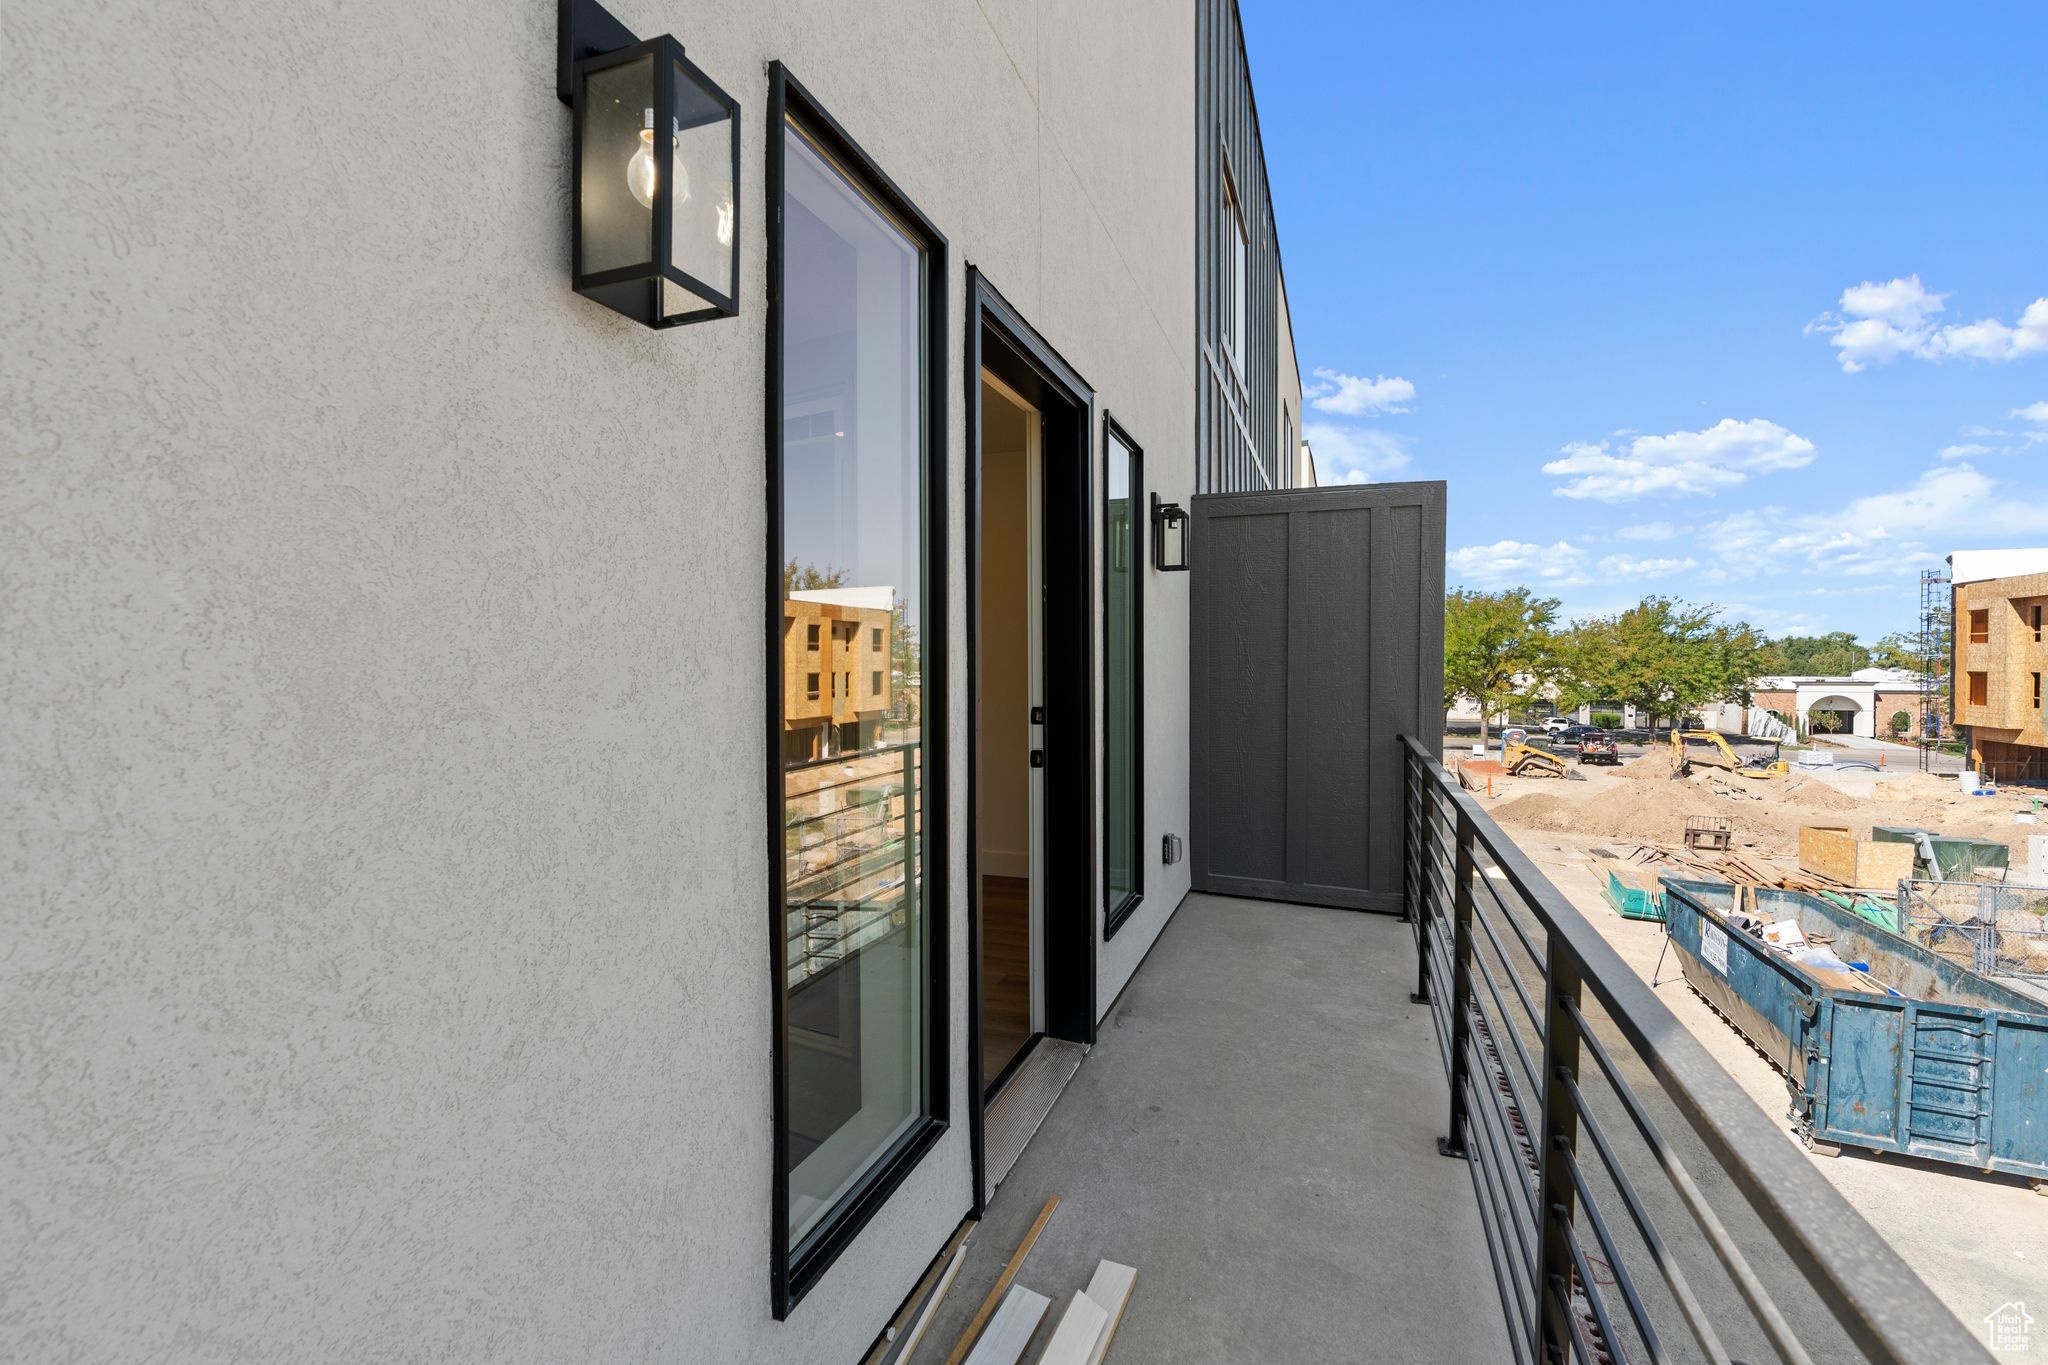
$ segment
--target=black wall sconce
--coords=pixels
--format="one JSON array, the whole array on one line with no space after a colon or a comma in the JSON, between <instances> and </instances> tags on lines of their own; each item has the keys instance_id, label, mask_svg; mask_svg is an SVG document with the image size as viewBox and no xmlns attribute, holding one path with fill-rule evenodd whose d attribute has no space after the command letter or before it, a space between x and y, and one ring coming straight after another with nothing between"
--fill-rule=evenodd
<instances>
[{"instance_id":1,"label":"black wall sconce","mask_svg":"<svg viewBox=\"0 0 2048 1365\"><path fill-rule=\"evenodd\" d=\"M1190 524L1187 512L1176 503L1163 503L1155 492L1151 497L1153 529L1153 567L1161 572L1186 571L1189 567Z\"/></svg>"},{"instance_id":2,"label":"black wall sconce","mask_svg":"<svg viewBox=\"0 0 2048 1365\"><path fill-rule=\"evenodd\" d=\"M740 125L738 104L685 57L684 47L668 34L641 42L595 0L559 0L558 94L573 107L572 274L574 291L654 329L738 315Z\"/></svg>"}]
</instances>

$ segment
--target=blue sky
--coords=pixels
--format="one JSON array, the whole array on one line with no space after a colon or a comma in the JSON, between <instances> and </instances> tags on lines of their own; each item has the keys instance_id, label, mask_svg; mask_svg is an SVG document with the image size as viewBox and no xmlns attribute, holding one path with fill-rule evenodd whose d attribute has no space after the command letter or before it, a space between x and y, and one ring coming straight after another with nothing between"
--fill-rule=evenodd
<instances>
[{"instance_id":1,"label":"blue sky","mask_svg":"<svg viewBox=\"0 0 2048 1365\"><path fill-rule=\"evenodd\" d=\"M1955 549L2048 544L2048 7L1319 5L1242 2L1304 381L1316 387L1307 424L1324 478L1442 478L1450 481L1450 582L1541 587L1578 616L1614 610L1651 591L1721 605L1773 633L1851 629L1867 639L1914 624L1918 571Z\"/></svg>"}]
</instances>

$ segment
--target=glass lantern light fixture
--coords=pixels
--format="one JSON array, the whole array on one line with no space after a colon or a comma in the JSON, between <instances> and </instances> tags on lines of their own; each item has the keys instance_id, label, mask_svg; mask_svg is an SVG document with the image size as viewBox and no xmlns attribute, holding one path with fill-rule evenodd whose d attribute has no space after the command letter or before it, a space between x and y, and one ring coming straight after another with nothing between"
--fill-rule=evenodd
<instances>
[{"instance_id":1,"label":"glass lantern light fixture","mask_svg":"<svg viewBox=\"0 0 2048 1365\"><path fill-rule=\"evenodd\" d=\"M641 42L595 0L559 0L560 37L558 91L573 108L572 205L572 278L575 291L652 329L738 315L740 112L735 101L686 57L683 46L668 34Z\"/></svg>"},{"instance_id":2,"label":"glass lantern light fixture","mask_svg":"<svg viewBox=\"0 0 2048 1365\"><path fill-rule=\"evenodd\" d=\"M1188 514L1179 504L1162 502L1155 492L1151 497L1153 530L1152 547L1153 568L1161 572L1184 571L1189 569L1190 527Z\"/></svg>"}]
</instances>

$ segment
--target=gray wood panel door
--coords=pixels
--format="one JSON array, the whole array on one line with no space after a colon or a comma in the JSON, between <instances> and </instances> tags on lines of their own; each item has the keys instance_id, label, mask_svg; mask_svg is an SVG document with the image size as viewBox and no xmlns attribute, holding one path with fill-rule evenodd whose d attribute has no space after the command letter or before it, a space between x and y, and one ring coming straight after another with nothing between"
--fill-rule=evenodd
<instances>
[{"instance_id":1,"label":"gray wood panel door","mask_svg":"<svg viewBox=\"0 0 2048 1365\"><path fill-rule=\"evenodd\" d=\"M1411 733L1432 741L1442 733L1445 484L1417 482L1195 497L1191 542L1191 873L1195 890L1400 913L1403 899L1403 768L1396 736Z\"/></svg>"}]
</instances>

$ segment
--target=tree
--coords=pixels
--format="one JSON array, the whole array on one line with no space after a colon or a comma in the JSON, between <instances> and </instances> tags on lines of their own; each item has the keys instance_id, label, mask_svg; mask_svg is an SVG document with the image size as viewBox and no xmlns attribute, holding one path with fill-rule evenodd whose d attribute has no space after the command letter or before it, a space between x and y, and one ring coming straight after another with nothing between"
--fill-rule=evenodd
<instances>
[{"instance_id":1,"label":"tree","mask_svg":"<svg viewBox=\"0 0 2048 1365\"><path fill-rule=\"evenodd\" d=\"M1769 643L1763 672L1777 674L1799 674L1821 676L1844 676L1871 665L1871 651L1862 645L1852 633L1838 631L1820 636L1787 636Z\"/></svg>"},{"instance_id":2,"label":"tree","mask_svg":"<svg viewBox=\"0 0 2048 1365\"><path fill-rule=\"evenodd\" d=\"M1888 726L1894 737L1902 737L1908 733L1911 728L1912 722L1910 713L1904 710L1898 710L1893 713L1889 719Z\"/></svg>"},{"instance_id":3,"label":"tree","mask_svg":"<svg viewBox=\"0 0 2048 1365\"><path fill-rule=\"evenodd\" d=\"M1710 700L1749 700L1755 679L1764 671L1765 642L1747 623L1719 621L1719 609L1652 596L1616 615L1575 623L1553 650L1561 695L1573 700L1609 699L1629 703L1650 716L1653 736L1658 718L1679 719Z\"/></svg>"},{"instance_id":4,"label":"tree","mask_svg":"<svg viewBox=\"0 0 2048 1365\"><path fill-rule=\"evenodd\" d=\"M1832 734L1841 729L1842 721L1840 713L1831 709L1816 708L1809 713L1809 729L1823 734Z\"/></svg>"},{"instance_id":5,"label":"tree","mask_svg":"<svg viewBox=\"0 0 2048 1365\"><path fill-rule=\"evenodd\" d=\"M784 596L799 591L839 588L846 585L846 571L828 565L822 572L813 564L799 565L793 556L783 567Z\"/></svg>"},{"instance_id":6,"label":"tree","mask_svg":"<svg viewBox=\"0 0 2048 1365\"><path fill-rule=\"evenodd\" d=\"M1445 595L1445 698L1447 707L1456 695L1471 696L1481 712L1481 743L1488 739L1488 717L1505 711L1509 705L1525 701L1550 672L1551 634L1559 605L1557 599L1535 597L1525 586L1494 593L1458 588Z\"/></svg>"},{"instance_id":7,"label":"tree","mask_svg":"<svg viewBox=\"0 0 2048 1365\"><path fill-rule=\"evenodd\" d=\"M1923 659L1918 638L1901 632L1894 632L1881 638L1870 651L1871 666L1919 673L1923 667Z\"/></svg>"}]
</instances>

